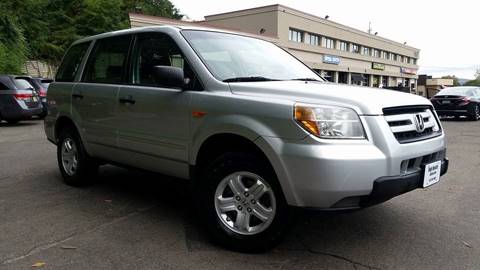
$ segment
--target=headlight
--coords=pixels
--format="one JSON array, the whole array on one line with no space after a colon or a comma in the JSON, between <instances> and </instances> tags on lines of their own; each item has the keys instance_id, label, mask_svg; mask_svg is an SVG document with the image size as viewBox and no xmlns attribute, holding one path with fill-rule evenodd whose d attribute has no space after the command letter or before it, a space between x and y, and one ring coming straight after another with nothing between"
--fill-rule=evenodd
<instances>
[{"instance_id":1,"label":"headlight","mask_svg":"<svg viewBox=\"0 0 480 270\"><path fill-rule=\"evenodd\" d=\"M295 104L295 112L294 116L296 121L306 130L316 136L329 139L364 139L365 137L363 127L357 114L354 110L347 108L331 106L300 104Z\"/></svg>"}]
</instances>

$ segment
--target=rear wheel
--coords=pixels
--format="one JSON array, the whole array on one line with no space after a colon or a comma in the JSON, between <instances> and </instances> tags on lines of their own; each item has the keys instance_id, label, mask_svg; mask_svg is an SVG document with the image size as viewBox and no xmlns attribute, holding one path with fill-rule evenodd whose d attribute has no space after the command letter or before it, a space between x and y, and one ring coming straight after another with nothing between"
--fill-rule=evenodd
<instances>
[{"instance_id":1,"label":"rear wheel","mask_svg":"<svg viewBox=\"0 0 480 270\"><path fill-rule=\"evenodd\" d=\"M200 216L214 241L228 248L246 252L259 252L267 250L280 242L291 221L291 210L287 205L279 184L273 170L269 164L256 156L245 153L226 153L211 163L203 173L196 189Z\"/></svg>"},{"instance_id":2,"label":"rear wheel","mask_svg":"<svg viewBox=\"0 0 480 270\"><path fill-rule=\"evenodd\" d=\"M83 186L92 183L96 178L99 166L97 162L86 153L80 138L75 130L67 128L60 132L59 139L57 146L57 158L60 171L63 177L64 182L73 186Z\"/></svg>"}]
</instances>

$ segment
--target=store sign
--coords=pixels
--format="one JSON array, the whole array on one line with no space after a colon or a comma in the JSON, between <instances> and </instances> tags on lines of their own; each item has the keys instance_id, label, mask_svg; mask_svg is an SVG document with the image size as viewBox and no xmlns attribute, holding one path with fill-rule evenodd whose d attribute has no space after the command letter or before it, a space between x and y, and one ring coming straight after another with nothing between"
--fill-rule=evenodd
<instances>
[{"instance_id":1,"label":"store sign","mask_svg":"<svg viewBox=\"0 0 480 270\"><path fill-rule=\"evenodd\" d=\"M417 69L407 68L401 67L400 70L401 68L401 73L408 74L416 75L417 73Z\"/></svg>"},{"instance_id":2,"label":"store sign","mask_svg":"<svg viewBox=\"0 0 480 270\"><path fill-rule=\"evenodd\" d=\"M385 65L380 63L374 63L376 62L372 63L372 69L381 70L385 70Z\"/></svg>"},{"instance_id":3,"label":"store sign","mask_svg":"<svg viewBox=\"0 0 480 270\"><path fill-rule=\"evenodd\" d=\"M335 56L328 55L324 55L323 58L323 63L331 64L335 64L336 65L340 64L340 58Z\"/></svg>"}]
</instances>

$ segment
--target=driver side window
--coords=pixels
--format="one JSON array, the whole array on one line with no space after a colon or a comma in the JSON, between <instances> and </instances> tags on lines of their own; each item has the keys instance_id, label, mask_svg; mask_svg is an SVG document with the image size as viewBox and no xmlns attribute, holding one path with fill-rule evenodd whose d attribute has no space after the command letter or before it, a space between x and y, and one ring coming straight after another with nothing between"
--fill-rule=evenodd
<instances>
[{"instance_id":1,"label":"driver side window","mask_svg":"<svg viewBox=\"0 0 480 270\"><path fill-rule=\"evenodd\" d=\"M189 90L201 88L192 69L189 66L180 50L173 40L167 35L160 33L145 33L139 35L136 44L132 60L133 64L133 82L135 85L150 86L164 86L169 85L160 81L156 81L153 75L153 68L156 66L171 66L181 68L184 70L186 85L185 89Z\"/></svg>"}]
</instances>

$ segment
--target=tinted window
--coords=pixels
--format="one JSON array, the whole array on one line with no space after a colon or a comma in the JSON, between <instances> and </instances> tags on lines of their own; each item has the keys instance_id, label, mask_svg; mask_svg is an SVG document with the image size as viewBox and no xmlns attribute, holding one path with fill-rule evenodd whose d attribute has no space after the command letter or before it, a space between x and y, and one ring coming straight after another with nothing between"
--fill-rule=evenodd
<instances>
[{"instance_id":1,"label":"tinted window","mask_svg":"<svg viewBox=\"0 0 480 270\"><path fill-rule=\"evenodd\" d=\"M17 88L18 89L22 90L29 89L34 89L34 87L25 79L14 79L15 84Z\"/></svg>"},{"instance_id":2,"label":"tinted window","mask_svg":"<svg viewBox=\"0 0 480 270\"><path fill-rule=\"evenodd\" d=\"M187 84L186 89L194 89L195 87L199 88L198 81L196 81L195 74L188 64L180 50L174 41L167 35L159 33L145 33L138 36L137 44L133 56L133 84L152 86L160 86L165 85L160 81L156 81L152 75L152 69L156 66L171 66L181 68L184 70Z\"/></svg>"},{"instance_id":3,"label":"tinted window","mask_svg":"<svg viewBox=\"0 0 480 270\"><path fill-rule=\"evenodd\" d=\"M95 83L123 83L125 73L131 37L130 35L126 35L109 38L101 39L96 42L95 46L86 66L84 77L83 81Z\"/></svg>"},{"instance_id":4,"label":"tinted window","mask_svg":"<svg viewBox=\"0 0 480 270\"><path fill-rule=\"evenodd\" d=\"M67 52L57 72L56 81L65 82L73 82L79 67L84 56L91 42L86 42L88 43L83 43L77 44L71 47Z\"/></svg>"}]
</instances>

